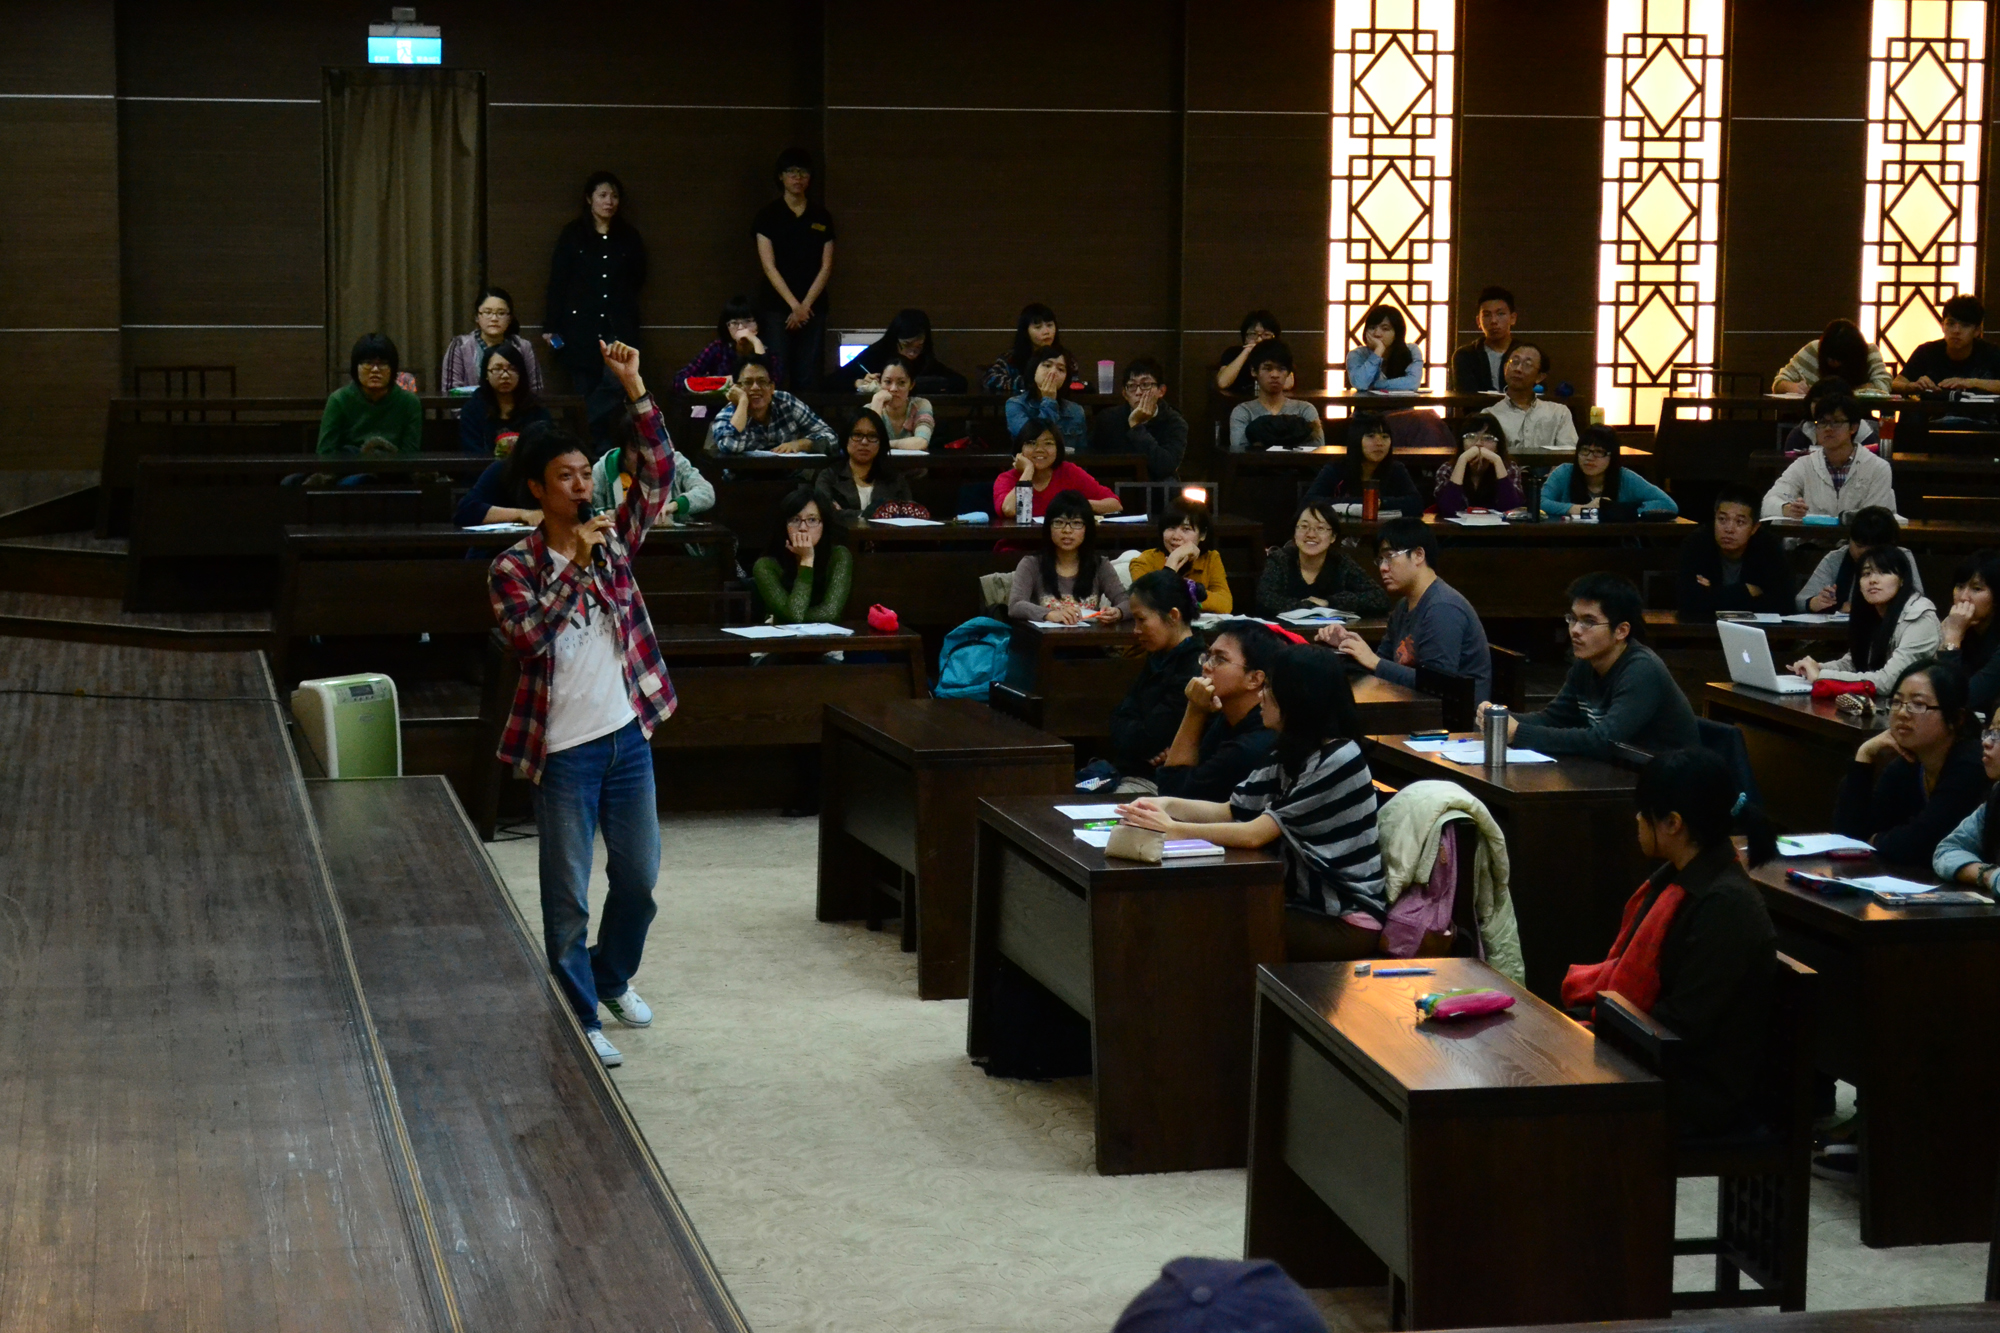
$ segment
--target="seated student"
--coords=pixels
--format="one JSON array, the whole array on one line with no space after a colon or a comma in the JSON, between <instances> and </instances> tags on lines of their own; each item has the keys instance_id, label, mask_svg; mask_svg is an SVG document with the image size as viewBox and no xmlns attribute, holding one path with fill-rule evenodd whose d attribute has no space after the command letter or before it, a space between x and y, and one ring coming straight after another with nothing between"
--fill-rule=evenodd
<instances>
[{"instance_id":1,"label":"seated student","mask_svg":"<svg viewBox=\"0 0 2000 1333\"><path fill-rule=\"evenodd\" d=\"M1279 734L1270 761L1237 786L1226 805L1168 796L1139 799L1117 810L1122 821L1162 832L1167 838L1200 838L1228 847L1261 847L1281 839L1286 870L1287 948L1293 958L1374 957L1387 911L1384 865L1380 857L1376 792L1359 740L1364 733L1346 676L1336 656L1307 646L1287 645L1269 665L1262 706L1265 725Z\"/></svg>"},{"instance_id":2,"label":"seated student","mask_svg":"<svg viewBox=\"0 0 2000 1333\"><path fill-rule=\"evenodd\" d=\"M1256 396L1238 404L1230 411L1229 446L1232 453L1255 449L1309 447L1324 443L1323 431L1318 412L1311 403L1290 399L1286 393L1293 379L1293 358L1285 342L1274 338L1262 342L1252 354L1251 370L1256 382Z\"/></svg>"},{"instance_id":3,"label":"seated student","mask_svg":"<svg viewBox=\"0 0 2000 1333\"><path fill-rule=\"evenodd\" d=\"M717 415L711 433L716 452L727 455L758 451L834 453L840 444L834 431L800 400L788 392L777 390L770 358L758 353L745 357L728 391L728 407Z\"/></svg>"},{"instance_id":4,"label":"seated student","mask_svg":"<svg viewBox=\"0 0 2000 1333\"><path fill-rule=\"evenodd\" d=\"M852 554L836 521L828 521L809 491L801 488L781 502L777 535L770 548L782 552L757 559L751 572L759 600L773 621L780 624L837 622L845 608L852 584Z\"/></svg>"},{"instance_id":5,"label":"seated student","mask_svg":"<svg viewBox=\"0 0 2000 1333\"><path fill-rule=\"evenodd\" d=\"M1345 368L1348 387L1354 392L1415 392L1421 384L1424 366L1421 348L1407 343L1405 322L1401 313L1393 307L1383 305L1370 308L1362 318L1362 345L1347 353Z\"/></svg>"},{"instance_id":6,"label":"seated student","mask_svg":"<svg viewBox=\"0 0 2000 1333\"><path fill-rule=\"evenodd\" d=\"M1637 637L1643 631L1643 603L1637 589L1625 579L1607 572L1581 575L1568 589L1572 609L1567 616L1573 663L1558 694L1545 710L1508 717L1509 744L1557 756L1569 753L1609 759L1621 742L1652 753L1698 746L1700 740L1694 713L1663 660Z\"/></svg>"},{"instance_id":7,"label":"seated student","mask_svg":"<svg viewBox=\"0 0 2000 1333\"><path fill-rule=\"evenodd\" d=\"M530 527L539 527L543 518L540 507L525 499L522 480L516 476L514 459L520 452L519 447L506 458L497 459L482 472L456 506L452 521L461 528L500 523L521 524ZM552 428L545 422L524 435L523 446ZM687 466L685 456L676 455L675 474ZM638 462L634 449L634 466Z\"/></svg>"},{"instance_id":8,"label":"seated student","mask_svg":"<svg viewBox=\"0 0 2000 1333\"><path fill-rule=\"evenodd\" d=\"M1203 644L1190 625L1197 611L1183 579L1165 570L1134 580L1130 592L1130 613L1139 643L1146 653L1141 673L1109 717L1111 761L1124 778L1144 780L1149 788L1156 765L1168 750L1184 715L1187 683L1199 675Z\"/></svg>"},{"instance_id":9,"label":"seated student","mask_svg":"<svg viewBox=\"0 0 2000 1333\"><path fill-rule=\"evenodd\" d=\"M883 464L880 457L889 428L880 414L868 407L858 410L846 436L843 459L818 470L812 482L812 495L823 513L830 513L843 528L875 515L885 505L914 503L909 480L901 471Z\"/></svg>"},{"instance_id":10,"label":"seated student","mask_svg":"<svg viewBox=\"0 0 2000 1333\"><path fill-rule=\"evenodd\" d=\"M1848 522L1848 541L1828 552L1819 562L1794 595L1794 604L1799 611L1846 613L1850 611L1858 559L1864 551L1877 546L1897 545L1901 530L1893 511L1879 506L1869 506L1855 512ZM1919 593L1924 593L1921 577L1916 568L1914 555L1904 547L1904 554L1910 559L1913 589Z\"/></svg>"},{"instance_id":11,"label":"seated student","mask_svg":"<svg viewBox=\"0 0 2000 1333\"><path fill-rule=\"evenodd\" d=\"M600 511L612 509L622 502L630 487L639 459L632 440L633 426L628 412L612 425L611 438L617 441L593 466L593 507ZM716 497L714 487L689 461L685 454L677 456L674 471L669 480L666 506L658 525L664 527L685 524L714 508ZM691 554L701 555L701 548L690 546L685 549Z\"/></svg>"},{"instance_id":12,"label":"seated student","mask_svg":"<svg viewBox=\"0 0 2000 1333\"><path fill-rule=\"evenodd\" d=\"M1725 483L1718 488L1712 523L1690 533L1682 543L1677 580L1676 619L1687 624L1712 622L1719 611L1761 611L1781 614L1792 610L1792 579L1783 549L1774 533L1760 526L1760 497L1751 489L1735 483Z\"/></svg>"},{"instance_id":13,"label":"seated student","mask_svg":"<svg viewBox=\"0 0 2000 1333\"><path fill-rule=\"evenodd\" d=\"M1944 881L1973 886L1991 895L2000 893L2000 813L1994 808L2000 804L2000 724L1993 724L1980 732L1982 775L1991 786L1978 805L1938 845L1931 862L1932 873Z\"/></svg>"},{"instance_id":14,"label":"seated student","mask_svg":"<svg viewBox=\"0 0 2000 1333\"><path fill-rule=\"evenodd\" d=\"M481 357L487 348L504 344L512 346L524 371L526 384L538 399L545 393L541 369L527 340L520 336L511 296L504 288L489 286L483 289L475 311L474 331L455 337L448 346L441 364L439 392L450 393L481 383Z\"/></svg>"},{"instance_id":15,"label":"seated student","mask_svg":"<svg viewBox=\"0 0 2000 1333\"><path fill-rule=\"evenodd\" d=\"M1903 670L1887 699L1888 726L1861 743L1841 783L1832 820L1833 831L1869 842L1883 861L1906 866L1929 866L1942 840L1984 802L1989 785L1983 773L1977 722L1968 709L1967 677L1959 667L1924 658Z\"/></svg>"},{"instance_id":16,"label":"seated student","mask_svg":"<svg viewBox=\"0 0 2000 1333\"><path fill-rule=\"evenodd\" d=\"M1160 794L1202 801L1226 801L1234 788L1267 762L1277 735L1263 724L1261 698L1275 654L1287 647L1287 641L1259 622L1238 618L1221 625L1201 658L1201 675L1188 681L1185 692L1187 704L1178 732L1155 768L1155 781Z\"/></svg>"},{"instance_id":17,"label":"seated student","mask_svg":"<svg viewBox=\"0 0 2000 1333\"><path fill-rule=\"evenodd\" d=\"M1431 526L1412 516L1384 522L1378 530L1378 567L1384 588L1395 599L1379 649L1371 650L1361 635L1335 623L1319 629L1318 641L1338 649L1377 678L1414 689L1418 667L1472 678L1476 704L1491 698L1491 650L1479 616L1468 600L1437 574L1438 546Z\"/></svg>"},{"instance_id":18,"label":"seated student","mask_svg":"<svg viewBox=\"0 0 2000 1333\"><path fill-rule=\"evenodd\" d=\"M1068 353L1059 345L1036 350L1030 357L1030 381L1026 389L1005 402L1005 417L1010 436L1016 436L1032 421L1044 421L1059 428L1069 451L1080 453L1088 448L1087 420L1081 406L1068 400L1068 386L1065 380L1065 368L1069 361Z\"/></svg>"},{"instance_id":19,"label":"seated student","mask_svg":"<svg viewBox=\"0 0 2000 1333\"><path fill-rule=\"evenodd\" d=\"M1888 546L1866 550L1856 564L1860 597L1853 601L1848 622L1848 651L1838 658L1823 664L1808 656L1791 663L1790 670L1808 680L1868 681L1878 696L1886 696L1909 664L1934 656L1939 642L1939 622L1934 605L1914 588L1911 563L1899 547Z\"/></svg>"},{"instance_id":20,"label":"seated student","mask_svg":"<svg viewBox=\"0 0 2000 1333\"><path fill-rule=\"evenodd\" d=\"M1892 381L1879 350L1867 343L1857 325L1846 319L1832 320L1819 338L1805 344L1775 376L1771 391L1776 394L1802 395L1821 378L1838 378L1873 393L1885 395L1891 392Z\"/></svg>"},{"instance_id":21,"label":"seated student","mask_svg":"<svg viewBox=\"0 0 2000 1333\"><path fill-rule=\"evenodd\" d=\"M316 453L322 457L368 455L407 455L421 451L424 408L416 395L395 385L400 360L394 342L377 332L359 337L350 353L350 385L342 386L328 397L320 421Z\"/></svg>"},{"instance_id":22,"label":"seated student","mask_svg":"<svg viewBox=\"0 0 2000 1333\"><path fill-rule=\"evenodd\" d=\"M1957 389L1986 394L2000 393L2000 348L1984 339L1984 306L1975 295L1960 293L1947 300L1941 308L1941 339L1917 345L1890 384L1894 392L1901 394L1937 394Z\"/></svg>"},{"instance_id":23,"label":"seated student","mask_svg":"<svg viewBox=\"0 0 2000 1333\"><path fill-rule=\"evenodd\" d=\"M1039 549L1019 559L1009 590L1009 616L1014 620L1080 624L1087 615L1106 625L1123 618L1129 597L1112 563L1095 549L1096 519L1087 501L1076 491L1057 493L1043 517Z\"/></svg>"},{"instance_id":24,"label":"seated student","mask_svg":"<svg viewBox=\"0 0 2000 1333\"><path fill-rule=\"evenodd\" d=\"M1371 412L1354 412L1347 421L1345 458L1321 467L1308 489L1306 499L1322 499L1338 504L1361 504L1367 483L1375 482L1379 516L1421 513L1425 503L1405 464L1391 457L1394 442L1386 418Z\"/></svg>"},{"instance_id":25,"label":"seated student","mask_svg":"<svg viewBox=\"0 0 2000 1333\"><path fill-rule=\"evenodd\" d=\"M691 378L736 378L746 357L766 356L774 382L782 382L784 368L781 355L768 350L760 335L755 309L745 296L735 295L726 302L719 315L716 326L717 336L674 375L675 392L691 393L687 381Z\"/></svg>"},{"instance_id":26,"label":"seated student","mask_svg":"<svg viewBox=\"0 0 2000 1333\"><path fill-rule=\"evenodd\" d=\"M968 387L966 378L936 358L929 316L920 309L904 308L892 318L883 336L834 373L834 380L841 385L852 383L859 389L859 381L870 376L878 378L892 362L902 362L911 373L915 389L924 393L965 394Z\"/></svg>"},{"instance_id":27,"label":"seated student","mask_svg":"<svg viewBox=\"0 0 2000 1333\"><path fill-rule=\"evenodd\" d=\"M1163 507L1159 520L1158 545L1141 553L1131 561L1127 571L1133 581L1162 568L1178 574L1192 585L1191 593L1203 613L1227 613L1233 610L1233 599L1220 554L1211 548L1212 526L1207 505L1182 497L1173 497Z\"/></svg>"},{"instance_id":28,"label":"seated student","mask_svg":"<svg viewBox=\"0 0 2000 1333\"><path fill-rule=\"evenodd\" d=\"M1831 396L1822 401L1815 424L1818 444L1811 452L1793 461L1765 494L1762 516L1767 519L1847 515L1874 504L1896 511L1891 465L1874 453L1856 448L1855 426L1864 418L1859 402L1851 396Z\"/></svg>"},{"instance_id":29,"label":"seated student","mask_svg":"<svg viewBox=\"0 0 2000 1333\"><path fill-rule=\"evenodd\" d=\"M1435 513L1440 517L1451 517L1474 507L1506 512L1524 505L1520 467L1512 461L1504 431L1490 413L1478 413L1466 419L1461 428L1460 451L1452 461L1440 464L1435 475Z\"/></svg>"},{"instance_id":30,"label":"seated student","mask_svg":"<svg viewBox=\"0 0 2000 1333\"><path fill-rule=\"evenodd\" d=\"M1534 456L1566 453L1575 447L1578 437L1573 415L1567 406L1541 397L1536 391L1552 365L1546 353L1534 343L1515 340L1503 363L1504 394L1485 409L1502 428L1512 454Z\"/></svg>"},{"instance_id":31,"label":"seated student","mask_svg":"<svg viewBox=\"0 0 2000 1333\"><path fill-rule=\"evenodd\" d=\"M1238 342L1224 348L1219 359L1215 379L1216 388L1236 398L1248 397L1256 391L1254 371L1250 370L1249 361L1259 343L1282 337L1282 330L1275 316L1266 310L1252 310L1240 322Z\"/></svg>"},{"instance_id":32,"label":"seated student","mask_svg":"<svg viewBox=\"0 0 2000 1333\"><path fill-rule=\"evenodd\" d=\"M1776 854L1775 832L1755 808L1737 811L1738 788L1724 759L1695 747L1657 754L1640 769L1634 794L1640 852L1665 863L1628 899L1616 940L1602 963L1571 965L1560 989L1564 1007L1587 1015L1601 992L1614 991L1677 1035L1681 1060L1668 1087L1670 1123L1681 1136L1718 1135L1753 1127L1757 1086L1764 1065L1776 947L1775 929L1760 894L1737 861L1731 826L1747 826L1749 865L1762 865Z\"/></svg>"},{"instance_id":33,"label":"seated student","mask_svg":"<svg viewBox=\"0 0 2000 1333\"><path fill-rule=\"evenodd\" d=\"M1145 460L1147 477L1161 481L1174 481L1188 442L1189 428L1186 419L1163 400L1168 388L1165 370L1155 358L1142 356L1125 365L1121 389L1126 404L1106 406L1095 417L1092 434L1092 449L1097 452L1138 454Z\"/></svg>"},{"instance_id":34,"label":"seated student","mask_svg":"<svg viewBox=\"0 0 2000 1333\"><path fill-rule=\"evenodd\" d=\"M925 398L913 396L915 380L908 365L900 361L893 361L877 375L864 377L855 385L859 391L871 394L870 408L881 415L889 433L886 447L900 451L928 451L935 427L935 414L931 403Z\"/></svg>"},{"instance_id":35,"label":"seated student","mask_svg":"<svg viewBox=\"0 0 2000 1333\"><path fill-rule=\"evenodd\" d=\"M1308 499L1296 514L1292 540L1268 554L1258 583L1257 614L1271 618L1302 607L1329 607L1366 616L1381 615L1388 607L1388 598L1378 579L1371 578L1340 549L1338 521L1329 502Z\"/></svg>"},{"instance_id":36,"label":"seated student","mask_svg":"<svg viewBox=\"0 0 2000 1333\"><path fill-rule=\"evenodd\" d=\"M1787 455L1802 455L1817 445L1817 419L1824 404L1831 398L1848 398L1853 396L1851 385L1837 377L1823 377L1814 383L1805 396L1803 407L1804 419L1797 423L1786 436L1782 449ZM1880 453L1880 438L1876 421L1864 413L1855 431L1855 443L1862 448L1874 448Z\"/></svg>"},{"instance_id":37,"label":"seated student","mask_svg":"<svg viewBox=\"0 0 2000 1333\"><path fill-rule=\"evenodd\" d=\"M1033 368L1030 362L1037 351L1057 345L1060 340L1059 324L1053 309L1036 301L1024 307L1019 316L1015 338L1010 350L985 370L982 379L983 391L989 394L1012 396L1024 392L1029 384ZM1068 363L1066 387L1073 391L1087 391L1081 365L1072 358Z\"/></svg>"},{"instance_id":38,"label":"seated student","mask_svg":"<svg viewBox=\"0 0 2000 1333\"><path fill-rule=\"evenodd\" d=\"M1475 315L1482 335L1456 351L1453 359L1452 390L1457 393L1498 392L1504 388L1503 364L1513 346L1513 332L1517 319L1515 300L1510 290L1497 286L1487 286L1480 291Z\"/></svg>"},{"instance_id":39,"label":"seated student","mask_svg":"<svg viewBox=\"0 0 2000 1333\"><path fill-rule=\"evenodd\" d=\"M1575 462L1558 464L1550 473L1542 491L1541 502L1544 515L1562 517L1584 509L1608 510L1614 504L1640 515L1657 514L1673 516L1679 512L1675 501L1652 483L1623 467L1617 433L1606 426L1590 426L1577 441ZM1610 511L1599 516L1610 519Z\"/></svg>"},{"instance_id":40,"label":"seated student","mask_svg":"<svg viewBox=\"0 0 2000 1333\"><path fill-rule=\"evenodd\" d=\"M2000 551L1985 548L1969 555L1955 572L1952 607L1941 623L1937 656L1940 662L1952 662L1969 675L1969 707L1992 719L2000 705L2000 632L1995 629L1995 590L2000 588Z\"/></svg>"},{"instance_id":41,"label":"seated student","mask_svg":"<svg viewBox=\"0 0 2000 1333\"><path fill-rule=\"evenodd\" d=\"M994 512L1005 519L1026 523L1045 515L1050 500L1066 491L1076 491L1086 499L1092 512L1099 515L1121 512L1122 504L1113 492L1096 481L1085 469L1066 459L1066 447L1060 431L1050 423L1035 420L1014 435L1017 451L1012 468L996 477L993 489ZM1033 513L1025 516L1017 515L1015 490L1023 480L1028 481L1033 491Z\"/></svg>"},{"instance_id":42,"label":"seated student","mask_svg":"<svg viewBox=\"0 0 2000 1333\"><path fill-rule=\"evenodd\" d=\"M460 441L464 452L500 458L508 456L528 426L552 420L528 384L524 364L533 362L510 341L487 348L480 366L480 386L465 402L459 413Z\"/></svg>"}]
</instances>

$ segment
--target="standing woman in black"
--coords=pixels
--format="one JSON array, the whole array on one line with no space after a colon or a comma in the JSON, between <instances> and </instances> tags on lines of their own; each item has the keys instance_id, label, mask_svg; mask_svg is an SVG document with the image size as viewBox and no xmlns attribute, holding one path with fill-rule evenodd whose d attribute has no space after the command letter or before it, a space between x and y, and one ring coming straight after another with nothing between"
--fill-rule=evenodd
<instances>
[{"instance_id":1,"label":"standing woman in black","mask_svg":"<svg viewBox=\"0 0 2000 1333\"><path fill-rule=\"evenodd\" d=\"M647 276L647 250L638 232L619 215L625 191L617 175L600 170L589 177L583 189L583 212L563 228L553 253L545 307L545 336L568 372L575 393L585 401L593 439L608 445L607 424L623 406L623 391L605 371L598 345L623 343L635 349L643 348L638 294Z\"/></svg>"},{"instance_id":2,"label":"standing woman in black","mask_svg":"<svg viewBox=\"0 0 2000 1333\"><path fill-rule=\"evenodd\" d=\"M779 154L774 171L782 196L760 210L752 223L763 280L758 297L760 333L765 344L780 355L791 379L786 387L797 393L818 390L827 321L825 290L832 271L835 232L830 212L806 197L812 178L812 156L803 148L791 147Z\"/></svg>"}]
</instances>

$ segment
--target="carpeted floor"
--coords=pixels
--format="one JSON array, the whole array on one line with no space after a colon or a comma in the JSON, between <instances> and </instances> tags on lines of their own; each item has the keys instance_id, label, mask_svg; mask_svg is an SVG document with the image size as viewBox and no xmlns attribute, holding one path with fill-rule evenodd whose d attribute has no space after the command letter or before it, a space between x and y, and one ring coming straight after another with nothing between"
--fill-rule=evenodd
<instances>
[{"instance_id":1,"label":"carpeted floor","mask_svg":"<svg viewBox=\"0 0 2000 1333\"><path fill-rule=\"evenodd\" d=\"M1023 1084L987 1079L964 1059L965 1003L916 1001L913 956L899 952L894 933L813 921L816 821L736 814L665 817L660 911L637 985L657 1013L650 1030L606 1029L628 1058L616 1081L734 1294L759 1332L1102 1331L1166 1260L1182 1254L1239 1255L1242 1241L1243 1172L1104 1178L1094 1175L1087 1083ZM1815 1184L1811 1309L1978 1300L1984 1282L1984 1245L1872 1251L1859 1246L1854 1200L1837 1185ZM491 847L526 919L538 923L536 841L526 836ZM1320 1293L1335 1329L1386 1329L1388 1308L1380 1291ZM1691 1181L1681 1191L1681 1233L1712 1223L1713 1190ZM1699 1282L1700 1261L1684 1260L1683 1284Z\"/></svg>"}]
</instances>

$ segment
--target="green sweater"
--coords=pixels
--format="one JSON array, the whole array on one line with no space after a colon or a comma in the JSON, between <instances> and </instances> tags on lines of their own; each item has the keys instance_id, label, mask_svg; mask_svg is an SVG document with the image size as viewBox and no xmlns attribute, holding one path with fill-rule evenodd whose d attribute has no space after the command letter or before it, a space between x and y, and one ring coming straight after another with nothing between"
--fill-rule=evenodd
<instances>
[{"instance_id":1,"label":"green sweater","mask_svg":"<svg viewBox=\"0 0 2000 1333\"><path fill-rule=\"evenodd\" d=\"M419 397L393 385L380 401L370 402L355 383L350 382L330 395L322 412L316 452L321 456L350 456L360 454L365 441L379 437L392 443L398 454L413 454L421 451L423 412Z\"/></svg>"},{"instance_id":2,"label":"green sweater","mask_svg":"<svg viewBox=\"0 0 2000 1333\"><path fill-rule=\"evenodd\" d=\"M830 555L822 551L822 561L827 567L823 596L817 602L813 601L819 566L800 568L789 591L784 587L782 567L776 558L768 556L756 560L752 571L757 590L766 610L773 615L777 623L832 622L839 620L851 591L852 573L852 553L845 545L834 546Z\"/></svg>"}]
</instances>

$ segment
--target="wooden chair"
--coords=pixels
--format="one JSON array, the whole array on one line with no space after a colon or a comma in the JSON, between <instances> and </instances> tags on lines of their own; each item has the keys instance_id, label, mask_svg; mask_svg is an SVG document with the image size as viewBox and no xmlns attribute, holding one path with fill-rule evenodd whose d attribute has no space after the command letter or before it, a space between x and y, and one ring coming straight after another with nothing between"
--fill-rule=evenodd
<instances>
[{"instance_id":1,"label":"wooden chair","mask_svg":"<svg viewBox=\"0 0 2000 1333\"><path fill-rule=\"evenodd\" d=\"M1671 1300L1674 1309L1732 1308L1774 1304L1791 1313L1805 1308L1814 1103L1813 1018L1817 974L1782 953L1775 955L1771 1017L1764 1062L1765 1081L1757 1096L1758 1127L1750 1133L1720 1138L1679 1138L1674 1147L1675 1178L1719 1177L1717 1234L1674 1240L1673 1253L1715 1256L1714 1291L1674 1291ZM1679 1037L1613 991L1599 994L1594 1010L1595 1032L1672 1082L1682 1058ZM1758 1285L1754 1290L1741 1289L1744 1276Z\"/></svg>"},{"instance_id":2,"label":"wooden chair","mask_svg":"<svg viewBox=\"0 0 2000 1333\"><path fill-rule=\"evenodd\" d=\"M996 682L989 687L988 704L996 711L1012 717L1039 729L1043 727L1044 701L1042 696L1030 693L1005 684Z\"/></svg>"},{"instance_id":3,"label":"wooden chair","mask_svg":"<svg viewBox=\"0 0 2000 1333\"><path fill-rule=\"evenodd\" d=\"M1458 816L1449 820L1441 837L1451 840L1454 862L1452 924L1446 932L1428 932L1412 957L1481 956L1482 949L1476 910L1473 866L1479 843L1478 825L1469 817ZM1379 944L1371 944L1350 926L1337 936L1332 932L1300 928L1302 915L1287 909L1287 962L1323 962L1382 956Z\"/></svg>"}]
</instances>

